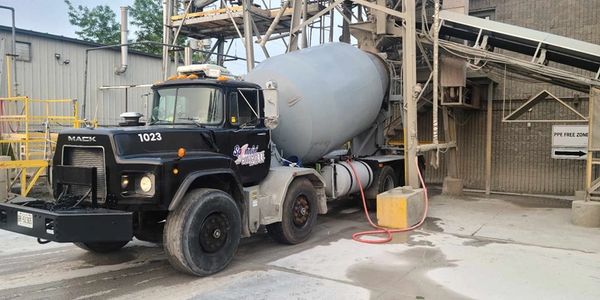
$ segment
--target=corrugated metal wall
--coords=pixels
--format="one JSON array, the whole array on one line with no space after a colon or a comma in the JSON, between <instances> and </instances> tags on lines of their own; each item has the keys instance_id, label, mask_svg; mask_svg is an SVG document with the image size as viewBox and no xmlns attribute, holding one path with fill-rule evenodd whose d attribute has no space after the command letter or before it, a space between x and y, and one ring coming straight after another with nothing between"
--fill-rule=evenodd
<instances>
[{"instance_id":1,"label":"corrugated metal wall","mask_svg":"<svg viewBox=\"0 0 600 300\"><path fill-rule=\"evenodd\" d=\"M554 86L516 77L499 69L494 72L485 74L498 83L494 91L492 151L492 176L491 187L494 191L527 193L572 195L575 190L583 190L586 163L582 160L560 160L551 158L551 145L552 123L501 123L503 99L506 99L507 110L514 109L532 96L545 88L570 104L587 116L587 95ZM557 34L594 43L600 43L600 22L598 16L600 12L600 1L575 1L571 0L551 1L507 0L469 0L469 7L472 12L492 11L496 21ZM456 111L458 154L458 172L467 188L485 189L485 142L486 112L482 110ZM538 119L560 119L573 118L554 102L546 101L535 107L525 118ZM419 140L431 140L431 112L419 115ZM446 172L443 154L439 169L427 168L426 175L430 182L441 183ZM552 63L552 67L557 67L584 75L591 75L591 73ZM512 54L517 58L525 58L521 55Z\"/></svg>"},{"instance_id":2,"label":"corrugated metal wall","mask_svg":"<svg viewBox=\"0 0 600 300\"><path fill-rule=\"evenodd\" d=\"M492 191L563 195L572 195L574 191L583 189L585 172L585 160L563 160L551 158L551 145L552 123L502 123L502 101L494 101L492 139L492 176L491 187ZM458 172L466 188L485 189L485 146L486 112L482 110L456 110L457 125L458 161ZM571 116L555 102L547 101L537 105L528 117L532 119L565 119ZM430 166L432 156L426 156L428 164L425 176L430 183L441 183L446 173L444 155L441 155L440 166L437 170ZM419 115L419 140L431 140L431 112ZM573 100L566 99L567 102L577 108L582 114L587 115L587 99ZM523 101L513 101L513 107L520 105ZM441 140L444 132L440 132Z\"/></svg>"},{"instance_id":3,"label":"corrugated metal wall","mask_svg":"<svg viewBox=\"0 0 600 300\"><path fill-rule=\"evenodd\" d=\"M31 62L17 61L18 93L37 99L48 99L71 98L78 99L81 106L83 102L85 50L91 46L36 36L17 34L17 41L31 43ZM90 52L89 57L88 82L88 93L86 107L86 119L96 119L103 125L113 125L119 123L119 114L125 111L125 89L99 91L100 86L142 84L151 84L161 79L161 58L129 53L129 66L125 74L115 75L114 70L120 63L120 55L118 51L110 50L99 50ZM130 88L128 92L128 110L144 112L146 98L143 95L149 92L150 88ZM10 50L10 32L0 31L0 39L4 39L6 51ZM0 95L6 96L6 74L2 71L2 83ZM60 114L66 114L71 110L67 105L63 105L58 108ZM55 58L55 54L60 54L60 59ZM69 60L70 64L64 64L64 60Z\"/></svg>"}]
</instances>

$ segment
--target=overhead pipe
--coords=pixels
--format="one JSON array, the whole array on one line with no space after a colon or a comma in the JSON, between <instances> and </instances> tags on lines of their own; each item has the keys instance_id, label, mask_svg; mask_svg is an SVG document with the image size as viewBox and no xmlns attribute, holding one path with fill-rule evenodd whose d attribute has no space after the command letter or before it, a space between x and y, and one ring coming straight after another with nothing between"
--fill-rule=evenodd
<instances>
[{"instance_id":1,"label":"overhead pipe","mask_svg":"<svg viewBox=\"0 0 600 300\"><path fill-rule=\"evenodd\" d=\"M120 75L126 72L128 65L128 10L129 6L120 6L121 14L121 23L120 27L121 39L121 66L116 69L115 72L116 75Z\"/></svg>"},{"instance_id":2,"label":"overhead pipe","mask_svg":"<svg viewBox=\"0 0 600 300\"><path fill-rule=\"evenodd\" d=\"M440 1L436 0L434 2L433 36L433 58L432 75L433 85L433 110L432 117L433 143L436 147L439 145L438 107L439 103L439 19ZM439 164L439 159L440 149L437 147L435 156L435 163L436 169Z\"/></svg>"},{"instance_id":3,"label":"overhead pipe","mask_svg":"<svg viewBox=\"0 0 600 300\"><path fill-rule=\"evenodd\" d=\"M11 13L12 24L11 33L11 56L13 72L14 84L14 95L18 95L18 91L17 88L18 86L16 73L17 71L16 69L16 65L15 61L17 53L16 48L16 37L15 30L16 32L15 19L15 10L13 7L5 6L0 5L0 9L5 9L10 11ZM9 85L8 89L9 93L8 95L10 96L10 91L11 87Z\"/></svg>"},{"instance_id":4,"label":"overhead pipe","mask_svg":"<svg viewBox=\"0 0 600 300\"><path fill-rule=\"evenodd\" d=\"M185 47L184 52L184 65L191 65L193 61L193 50L189 45Z\"/></svg>"},{"instance_id":5,"label":"overhead pipe","mask_svg":"<svg viewBox=\"0 0 600 300\"><path fill-rule=\"evenodd\" d=\"M171 13L172 11L171 0L163 0L163 41L162 66L163 80L167 79L169 75L169 48L171 29L170 31L171 19Z\"/></svg>"}]
</instances>

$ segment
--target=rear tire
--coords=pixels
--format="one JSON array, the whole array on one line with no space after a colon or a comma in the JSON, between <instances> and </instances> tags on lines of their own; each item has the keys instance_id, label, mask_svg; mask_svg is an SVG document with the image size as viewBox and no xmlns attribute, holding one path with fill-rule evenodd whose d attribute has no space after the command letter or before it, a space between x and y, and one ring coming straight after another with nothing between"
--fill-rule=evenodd
<instances>
[{"instance_id":1,"label":"rear tire","mask_svg":"<svg viewBox=\"0 0 600 300\"><path fill-rule=\"evenodd\" d=\"M197 189L189 192L178 207L168 215L165 225L163 238L164 248L170 263L179 271L198 276L207 276L223 270L231 261L238 247L241 235L241 221L240 212L237 205L231 196L223 191L212 189Z\"/></svg>"},{"instance_id":2,"label":"rear tire","mask_svg":"<svg viewBox=\"0 0 600 300\"><path fill-rule=\"evenodd\" d=\"M367 190L366 195L367 206L368 210L372 211L376 211L376 200L377 194L379 194L394 188L398 185L398 181L394 172L393 168L389 166L385 166L379 170L379 173L370 188Z\"/></svg>"},{"instance_id":3,"label":"rear tire","mask_svg":"<svg viewBox=\"0 0 600 300\"><path fill-rule=\"evenodd\" d=\"M90 242L74 243L74 245L80 248L90 252L98 253L103 254L108 253L115 252L119 250L125 246L129 241L118 241L116 242Z\"/></svg>"},{"instance_id":4,"label":"rear tire","mask_svg":"<svg viewBox=\"0 0 600 300\"><path fill-rule=\"evenodd\" d=\"M316 222L317 214L317 196L314 187L308 179L302 178L294 180L290 185L286 194L282 209L282 221L267 225L268 234L275 240L280 243L287 244L297 244L307 240Z\"/></svg>"}]
</instances>

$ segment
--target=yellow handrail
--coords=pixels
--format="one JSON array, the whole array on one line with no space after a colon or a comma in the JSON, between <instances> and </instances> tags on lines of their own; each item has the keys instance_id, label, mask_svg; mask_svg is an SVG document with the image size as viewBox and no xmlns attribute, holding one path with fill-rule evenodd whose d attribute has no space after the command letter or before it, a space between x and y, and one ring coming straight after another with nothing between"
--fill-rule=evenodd
<instances>
[{"instance_id":1,"label":"yellow handrail","mask_svg":"<svg viewBox=\"0 0 600 300\"><path fill-rule=\"evenodd\" d=\"M27 96L11 96L9 91L9 97L0 98L0 105L5 102L16 103L18 108L22 104L22 113L4 115L0 115L0 124L5 123L17 123L23 125L22 130L12 134L3 134L0 138L0 145L7 144L12 145L13 149L19 149L19 155L16 155L16 160L8 162L0 163L0 169L18 169L19 172L13 183L18 180L21 185L21 195L26 196L31 190L42 173L49 165L53 150L53 146L56 142L56 136L50 132L50 121L67 121L68 125L66 124L60 126L71 126L75 128L80 128L82 124L88 123L78 118L79 111L77 99L32 99ZM55 107L62 104L70 104L72 114L66 115L57 115L53 114ZM32 125L44 125L43 132L32 132ZM42 144L44 150L32 152L32 144ZM32 113L32 106L42 107L37 114ZM34 170L28 181L28 169ZM98 126L97 121L92 121L91 124L96 127Z\"/></svg>"}]
</instances>

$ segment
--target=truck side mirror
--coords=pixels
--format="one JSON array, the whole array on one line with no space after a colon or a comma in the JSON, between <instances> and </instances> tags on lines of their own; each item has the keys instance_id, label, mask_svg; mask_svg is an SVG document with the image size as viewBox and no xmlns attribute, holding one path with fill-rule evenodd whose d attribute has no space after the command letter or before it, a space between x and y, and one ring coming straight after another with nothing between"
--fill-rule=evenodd
<instances>
[{"instance_id":1,"label":"truck side mirror","mask_svg":"<svg viewBox=\"0 0 600 300\"><path fill-rule=\"evenodd\" d=\"M279 114L278 107L277 83L274 81L269 81L265 83L265 88L263 89L264 103L264 114L265 118L264 123L266 127L270 129L274 129L277 127L278 123Z\"/></svg>"}]
</instances>

